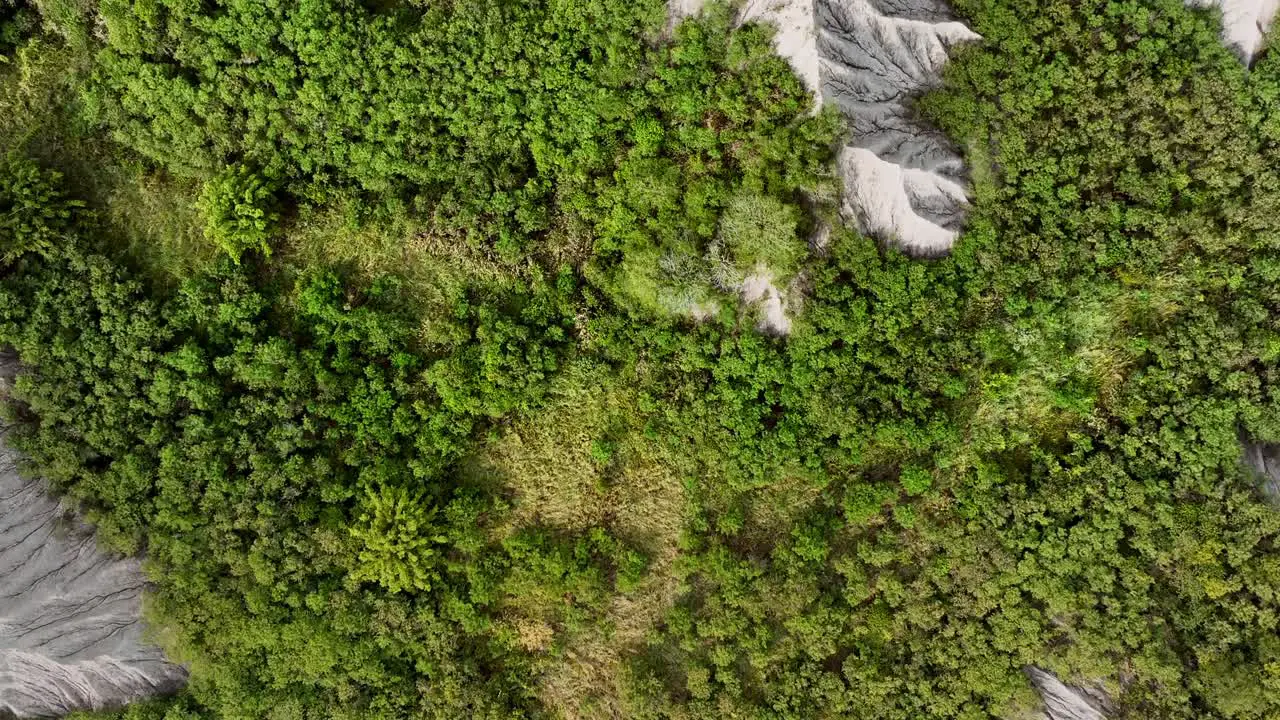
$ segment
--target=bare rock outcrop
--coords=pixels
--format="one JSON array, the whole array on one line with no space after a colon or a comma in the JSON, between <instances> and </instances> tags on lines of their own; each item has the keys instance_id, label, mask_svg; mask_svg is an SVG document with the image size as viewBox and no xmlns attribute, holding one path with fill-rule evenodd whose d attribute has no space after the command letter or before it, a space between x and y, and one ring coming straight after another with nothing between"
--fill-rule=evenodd
<instances>
[{"instance_id":1,"label":"bare rock outcrop","mask_svg":"<svg viewBox=\"0 0 1280 720\"><path fill-rule=\"evenodd\" d=\"M1256 473L1259 488L1265 498L1274 504L1280 504L1280 445L1256 442L1246 439L1243 443L1243 454L1246 465Z\"/></svg>"},{"instance_id":2,"label":"bare rock outcrop","mask_svg":"<svg viewBox=\"0 0 1280 720\"><path fill-rule=\"evenodd\" d=\"M772 23L776 28L774 47L813 93L818 106L833 105L847 118L850 130L847 146L839 153L836 169L843 180L841 210L844 218L865 233L921 257L946 254L955 242L968 209L968 174L959 150L939 131L920 122L912 108L915 97L939 83L941 71L953 46L981 39L953 16L944 0L742 0L737 21ZM779 288L770 268L757 268L753 274L720 285L737 291L743 304L757 307L762 331L787 336L802 298L796 282ZM701 10L706 0L667 0L671 26ZM698 318L704 306L695 303L690 314Z\"/></svg>"},{"instance_id":3,"label":"bare rock outcrop","mask_svg":"<svg viewBox=\"0 0 1280 720\"><path fill-rule=\"evenodd\" d=\"M851 125L851 141L837 161L845 186L843 208L846 219L855 222L861 230L915 254L928 256L946 253L954 243L968 207L967 172L958 149L941 132L920 122L913 113L912 100L938 83L950 50L958 44L981 39L953 16L943 0L814 0L825 99L840 109Z\"/></svg>"},{"instance_id":4,"label":"bare rock outcrop","mask_svg":"<svg viewBox=\"0 0 1280 720\"><path fill-rule=\"evenodd\" d=\"M1246 64L1251 63L1261 49L1265 38L1280 7L1280 0L1187 0L1187 4L1194 7L1221 7L1223 19L1223 41L1239 53Z\"/></svg>"},{"instance_id":5,"label":"bare rock outcrop","mask_svg":"<svg viewBox=\"0 0 1280 720\"><path fill-rule=\"evenodd\" d=\"M818 105L822 103L820 71L813 0L741 0L737 18L737 23L759 22L773 24L776 29L774 44L777 54L788 60L796 73L814 95ZM707 0L667 0L669 24L673 26L684 18L695 15L703 8Z\"/></svg>"},{"instance_id":6,"label":"bare rock outcrop","mask_svg":"<svg viewBox=\"0 0 1280 720\"><path fill-rule=\"evenodd\" d=\"M851 128L849 144L839 156L838 169L844 181L843 215L864 232L918 255L929 256L947 253L957 237L968 207L968 175L959 151L941 132L918 121L911 105L916 97L937 84L951 48L981 38L953 16L944 0L746 0L740 11L740 21L770 22L779 27L774 46L815 93L819 104L833 104L847 117ZM699 11L701 0L669 0L672 21Z\"/></svg>"},{"instance_id":7,"label":"bare rock outcrop","mask_svg":"<svg viewBox=\"0 0 1280 720\"><path fill-rule=\"evenodd\" d=\"M1037 720L1105 720L1112 708L1112 703L1106 692L1099 687L1068 686L1052 674L1037 667L1028 667L1025 672L1041 696L1044 709Z\"/></svg>"},{"instance_id":8,"label":"bare rock outcrop","mask_svg":"<svg viewBox=\"0 0 1280 720\"><path fill-rule=\"evenodd\" d=\"M745 0L739 15L740 22L752 21L770 23L777 28L774 43L778 54L789 61L796 73L814 95L819 106L823 103L821 76L821 66L817 42L818 36L813 0Z\"/></svg>"},{"instance_id":9,"label":"bare rock outcrop","mask_svg":"<svg viewBox=\"0 0 1280 720\"><path fill-rule=\"evenodd\" d=\"M759 319L757 327L762 332L784 336L790 333L792 325L791 317L788 311L798 293L788 292L787 288L779 289L774 283L774 279L766 269L758 268L756 273L750 275L741 282L739 291L742 302L757 308Z\"/></svg>"},{"instance_id":10,"label":"bare rock outcrop","mask_svg":"<svg viewBox=\"0 0 1280 720\"><path fill-rule=\"evenodd\" d=\"M75 710L114 707L145 697L176 692L187 680L184 669L165 660L160 650L142 641L141 607L145 581L138 559L120 559L97 548L92 532L49 495L44 483L25 478L17 471L18 457L5 443L4 430L0 428L0 717L57 717ZM0 357L0 378L11 378L15 367L11 356Z\"/></svg>"}]
</instances>

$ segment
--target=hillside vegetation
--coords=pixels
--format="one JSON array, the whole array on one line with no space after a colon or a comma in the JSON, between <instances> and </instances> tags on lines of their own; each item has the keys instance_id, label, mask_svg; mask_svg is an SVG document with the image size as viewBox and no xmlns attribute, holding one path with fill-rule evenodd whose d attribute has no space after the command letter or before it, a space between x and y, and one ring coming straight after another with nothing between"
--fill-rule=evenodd
<instances>
[{"instance_id":1,"label":"hillside vegetation","mask_svg":"<svg viewBox=\"0 0 1280 720\"><path fill-rule=\"evenodd\" d=\"M957 9L985 41L958 51L943 86L918 108L964 146L975 177L973 214L951 256L924 262L881 247L840 223L830 165L843 128L833 111L818 112L760 25L737 28L721 4L665 35L662 2L626 0L481 0L449 2L43 0L34 7L0 4L0 340L26 364L10 405L31 470L80 505L114 548L144 553L155 587L148 610L157 642L192 671L185 695L121 711L128 720L376 718L1020 718L1037 706L1024 667L1107 686L1123 718L1268 718L1280 713L1280 520L1241 461L1241 438L1280 442L1280 61L1267 53L1248 71L1218 41L1219 17L1172 0L958 0ZM762 263L797 281L806 295L787 338L766 335L721 279ZM831 237L819 252L807 242L824 227Z\"/></svg>"}]
</instances>

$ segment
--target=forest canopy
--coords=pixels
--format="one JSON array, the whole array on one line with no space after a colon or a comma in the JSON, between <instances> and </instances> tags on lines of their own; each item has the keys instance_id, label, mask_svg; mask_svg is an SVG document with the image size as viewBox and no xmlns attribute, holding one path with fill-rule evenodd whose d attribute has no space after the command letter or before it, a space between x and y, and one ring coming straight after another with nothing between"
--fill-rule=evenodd
<instances>
[{"instance_id":1,"label":"forest canopy","mask_svg":"<svg viewBox=\"0 0 1280 720\"><path fill-rule=\"evenodd\" d=\"M23 361L8 407L28 470L84 511L113 549L146 555L152 634L192 675L184 694L119 711L124 720L391 718L1020 718L1037 708L1026 667L1107 690L1117 718L1271 718L1280 713L1280 517L1241 458L1241 441L1280 441L1280 58L1266 52L1249 68L1218 42L1220 16L1170 0L957 0L954 8L984 40L956 50L942 87L920 99L917 109L963 146L974 177L972 216L950 256L922 261L863 236L841 219L832 162L847 129L834 109L821 109L773 46L771 26L736 23L727 3L669 29L660 0L485 0L436 2L0 0L0 341ZM767 332L724 281L763 266L805 291L787 336Z\"/></svg>"}]
</instances>

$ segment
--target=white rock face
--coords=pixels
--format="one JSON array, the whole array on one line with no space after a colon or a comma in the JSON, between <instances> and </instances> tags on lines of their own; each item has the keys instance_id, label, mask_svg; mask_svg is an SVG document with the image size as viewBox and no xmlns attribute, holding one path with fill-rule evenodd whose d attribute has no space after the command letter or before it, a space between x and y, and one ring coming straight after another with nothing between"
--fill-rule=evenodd
<instances>
[{"instance_id":1,"label":"white rock face","mask_svg":"<svg viewBox=\"0 0 1280 720\"><path fill-rule=\"evenodd\" d=\"M789 61L796 73L814 95L819 106L822 102L820 66L813 0L747 0L740 11L739 22L758 21L775 25L777 29L774 42L777 53Z\"/></svg>"},{"instance_id":2,"label":"white rock face","mask_svg":"<svg viewBox=\"0 0 1280 720\"><path fill-rule=\"evenodd\" d=\"M816 27L812 0L744 0L738 15L738 24L754 21L774 24L777 30L774 40L775 49L778 55L788 60L797 74L814 95L818 103L822 102ZM672 27L684 18L697 14L706 5L706 0L668 0L668 13L669 23Z\"/></svg>"},{"instance_id":3,"label":"white rock face","mask_svg":"<svg viewBox=\"0 0 1280 720\"><path fill-rule=\"evenodd\" d=\"M113 707L148 696L175 692L186 682L185 670L164 660L161 651L142 642L141 601L145 582L138 560L117 558L98 550L90 530L74 520L59 503L51 499L44 484L22 478L16 470L16 457L0 438L0 717L58 717L74 710ZM12 377L12 360L0 358L0 374Z\"/></svg>"},{"instance_id":4,"label":"white rock face","mask_svg":"<svg viewBox=\"0 0 1280 720\"><path fill-rule=\"evenodd\" d=\"M967 172L958 150L943 134L916 121L912 108L914 98L937 84L951 47L981 38L953 17L944 0L744 0L739 11L738 22L767 22L776 25L775 48L813 92L818 104L831 103L845 115L851 128L850 142L838 156L837 169L843 180L842 215L863 232L919 256L938 256L951 250L968 209ZM789 335L800 293L791 287L779 290L767 268L721 285L726 290L736 287L743 303L759 306L761 331ZM667 0L671 26L701 10L706 0ZM827 229L812 243L816 252L823 250Z\"/></svg>"},{"instance_id":5,"label":"white rock face","mask_svg":"<svg viewBox=\"0 0 1280 720\"><path fill-rule=\"evenodd\" d=\"M852 126L852 142L840 156L839 167L845 184L844 215L864 232L918 255L944 254L953 245L968 208L966 168L957 149L942 133L917 122L910 106L914 98L937 84L951 47L981 38L952 16L943 0L814 0L824 96L842 111Z\"/></svg>"},{"instance_id":6,"label":"white rock face","mask_svg":"<svg viewBox=\"0 0 1280 720\"><path fill-rule=\"evenodd\" d=\"M946 224L936 222L926 215L927 208L936 208L939 214L954 212L966 207L967 197L964 187L959 182L945 175L917 168L905 167L883 159L865 148L846 147L839 157L838 166L845 185L843 210L865 233L893 241L915 255L930 256L945 254L955 242L959 232Z\"/></svg>"},{"instance_id":7,"label":"white rock face","mask_svg":"<svg viewBox=\"0 0 1280 720\"><path fill-rule=\"evenodd\" d=\"M1239 51L1245 63L1250 63L1261 49L1264 39L1280 7L1280 0L1188 0L1187 5L1203 7L1217 6L1221 8L1223 16L1223 38L1226 43Z\"/></svg>"},{"instance_id":8,"label":"white rock face","mask_svg":"<svg viewBox=\"0 0 1280 720\"><path fill-rule=\"evenodd\" d=\"M1111 701L1102 690L1067 686L1051 673L1034 667L1030 667L1025 670L1029 678L1040 694L1044 704L1044 713L1040 716L1049 720L1106 720Z\"/></svg>"},{"instance_id":9,"label":"white rock face","mask_svg":"<svg viewBox=\"0 0 1280 720\"><path fill-rule=\"evenodd\" d=\"M748 305L758 305L760 316L758 327L761 331L779 335L787 335L791 332L792 321L788 314L789 304L785 293L774 285L772 274L766 268L758 268L756 272L746 278L740 286L740 294L743 302Z\"/></svg>"},{"instance_id":10,"label":"white rock face","mask_svg":"<svg viewBox=\"0 0 1280 720\"><path fill-rule=\"evenodd\" d=\"M707 0L667 0L668 28L670 30L683 19L697 14L705 4Z\"/></svg>"}]
</instances>

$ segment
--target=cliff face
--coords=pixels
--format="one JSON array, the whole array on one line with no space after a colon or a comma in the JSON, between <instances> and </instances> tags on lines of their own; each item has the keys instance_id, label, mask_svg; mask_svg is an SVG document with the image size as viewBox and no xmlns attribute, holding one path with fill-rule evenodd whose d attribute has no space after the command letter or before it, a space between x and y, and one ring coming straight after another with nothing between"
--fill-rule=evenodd
<instances>
[{"instance_id":1,"label":"cliff face","mask_svg":"<svg viewBox=\"0 0 1280 720\"><path fill-rule=\"evenodd\" d=\"M138 560L116 558L98 549L91 532L56 501L50 498L43 483L23 478L17 471L17 457L5 443L0 429L0 712L0 716L47 717L63 715L74 710L113 707L144 697L178 691L186 681L185 670L165 661L161 652L143 642L140 612L145 581ZM11 379L16 369L11 357L0 358L0 376Z\"/></svg>"},{"instance_id":2,"label":"cliff face","mask_svg":"<svg viewBox=\"0 0 1280 720\"><path fill-rule=\"evenodd\" d=\"M863 232L920 256L945 254L955 241L968 207L967 174L960 152L942 133L916 120L912 100L938 83L950 50L958 44L981 39L953 16L945 0L747 0L742 7L740 20L769 22L778 27L775 43L778 53L789 60L800 78L814 91L819 104L833 104L847 119L851 129L848 145L839 156L838 169L844 180L843 215ZM699 0L669 0L672 21L696 12L703 3Z\"/></svg>"},{"instance_id":3,"label":"cliff face","mask_svg":"<svg viewBox=\"0 0 1280 720\"><path fill-rule=\"evenodd\" d=\"M1111 710L1111 700L1101 688L1085 688L1069 686L1065 684L1052 674L1038 668L1031 667L1026 669L1027 676L1040 695L1044 706L1044 711L1039 715L1037 720L1107 720L1106 712Z\"/></svg>"}]
</instances>

